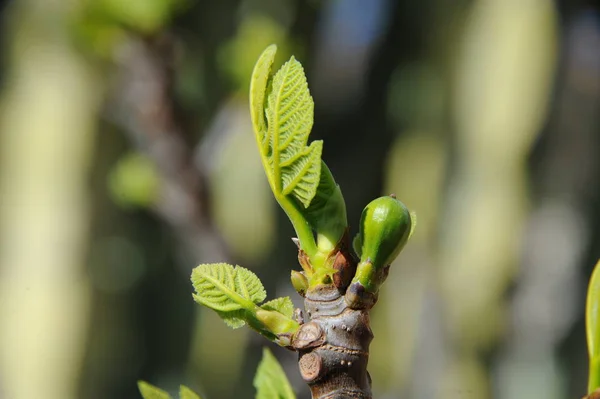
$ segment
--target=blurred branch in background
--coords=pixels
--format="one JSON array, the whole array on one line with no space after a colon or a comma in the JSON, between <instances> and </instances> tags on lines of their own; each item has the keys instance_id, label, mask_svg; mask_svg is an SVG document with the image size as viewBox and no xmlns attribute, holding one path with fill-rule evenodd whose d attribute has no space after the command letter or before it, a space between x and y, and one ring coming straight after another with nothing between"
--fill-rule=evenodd
<instances>
[{"instance_id":1,"label":"blurred branch in background","mask_svg":"<svg viewBox=\"0 0 600 399\"><path fill-rule=\"evenodd\" d=\"M166 35L148 41L132 37L120 46L117 56L118 76L114 84L111 99L108 103L107 115L117 123L130 137L137 150L152 160L160 177L160 193L156 196L152 206L159 216L169 223L194 259L204 259L211 262L230 258L225 245L219 234L215 229L208 213L206 177L201 169L194 164L194 152L187 142L183 127L177 119L177 113L173 99L173 69L172 65L175 61L175 44Z\"/></svg>"}]
</instances>

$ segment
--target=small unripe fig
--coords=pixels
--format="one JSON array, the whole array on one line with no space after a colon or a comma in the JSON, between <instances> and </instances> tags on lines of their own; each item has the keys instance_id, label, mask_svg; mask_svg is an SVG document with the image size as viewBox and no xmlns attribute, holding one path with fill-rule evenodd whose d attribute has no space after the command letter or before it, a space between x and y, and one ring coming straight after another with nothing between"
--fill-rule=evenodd
<instances>
[{"instance_id":1,"label":"small unripe fig","mask_svg":"<svg viewBox=\"0 0 600 399\"><path fill-rule=\"evenodd\" d=\"M390 263L395 259L409 238L413 221L406 206L392 195L375 199L365 207L362 214L358 234L353 242L354 248L360 258L355 275L345 294L346 303L353 309L369 309L377 302L378 289L388 276Z\"/></svg>"},{"instance_id":2,"label":"small unripe fig","mask_svg":"<svg viewBox=\"0 0 600 399\"><path fill-rule=\"evenodd\" d=\"M412 221L410 213L404 204L393 196L385 196L376 199L369 203L363 210L359 227L359 232L354 242L355 248L360 257L361 262L370 262L377 270L390 264L397 256L406 243L410 234Z\"/></svg>"}]
</instances>

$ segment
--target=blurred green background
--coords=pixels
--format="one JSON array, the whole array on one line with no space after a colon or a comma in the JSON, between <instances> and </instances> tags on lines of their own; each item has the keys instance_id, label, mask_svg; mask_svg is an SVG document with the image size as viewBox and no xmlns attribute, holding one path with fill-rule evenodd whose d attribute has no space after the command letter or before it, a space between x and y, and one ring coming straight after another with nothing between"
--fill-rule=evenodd
<instances>
[{"instance_id":1,"label":"blurred green background","mask_svg":"<svg viewBox=\"0 0 600 399\"><path fill-rule=\"evenodd\" d=\"M2 0L0 12L0 399L137 398L136 380L145 379L174 393L182 382L210 399L253 398L252 380L265 340L249 330L230 330L212 313L192 303L189 273L199 263L222 261L243 265L261 276L270 296L290 295L300 304L288 281L291 268L298 269L291 225L272 199L253 141L247 97L251 69L260 52L271 42L279 45L279 64L293 54L303 63L316 106L313 139L325 139L324 157L345 195L353 235L363 206L378 195L394 193L419 215L414 237L393 266L371 318L375 335L369 364L376 398L560 399L581 397L586 391L587 363L583 318L586 283L600 251L600 3L582 0L306 0ZM309 398L292 353L274 348L300 398Z\"/></svg>"}]
</instances>

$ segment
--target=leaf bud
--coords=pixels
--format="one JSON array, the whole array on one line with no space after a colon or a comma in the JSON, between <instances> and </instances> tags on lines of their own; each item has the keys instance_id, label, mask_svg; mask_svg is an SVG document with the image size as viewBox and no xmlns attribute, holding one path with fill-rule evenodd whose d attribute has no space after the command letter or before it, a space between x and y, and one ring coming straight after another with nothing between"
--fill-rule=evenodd
<instances>
[{"instance_id":1,"label":"leaf bud","mask_svg":"<svg viewBox=\"0 0 600 399\"><path fill-rule=\"evenodd\" d=\"M304 273L292 269L291 274L291 281L292 285L297 292L302 296L304 297L309 284L307 279Z\"/></svg>"}]
</instances>

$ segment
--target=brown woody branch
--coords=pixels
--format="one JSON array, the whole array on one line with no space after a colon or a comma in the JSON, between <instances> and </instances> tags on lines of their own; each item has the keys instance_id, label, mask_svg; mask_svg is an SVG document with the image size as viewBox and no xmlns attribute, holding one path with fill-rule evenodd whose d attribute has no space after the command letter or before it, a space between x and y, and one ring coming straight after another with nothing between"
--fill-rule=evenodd
<instances>
[{"instance_id":1,"label":"brown woody branch","mask_svg":"<svg viewBox=\"0 0 600 399\"><path fill-rule=\"evenodd\" d=\"M345 298L345 293L356 268L356 261L348 245L348 233L341 239L344 244L340 246L330 255L338 272L333 277L333 283L326 285L320 285L306 291L304 303L308 321L302 325L292 341L292 346L299 354L299 366L301 375L310 387L313 399L340 399L345 398L372 399L371 379L367 370L370 343L373 338L370 323L369 312L375 301L370 298L357 309L351 308ZM300 251L300 262L307 262Z\"/></svg>"},{"instance_id":2,"label":"brown woody branch","mask_svg":"<svg viewBox=\"0 0 600 399\"><path fill-rule=\"evenodd\" d=\"M117 54L118 73L108 114L130 137L136 148L153 160L161 177L161 195L153 209L164 220L168 222L195 257L211 261L222 261L230 258L225 244L213 225L209 216L205 176L202 169L194 163L194 152L185 141L185 130L181 122L177 120L172 90L174 78L172 66L175 52L174 41L165 35L155 39L130 38Z\"/></svg>"}]
</instances>

